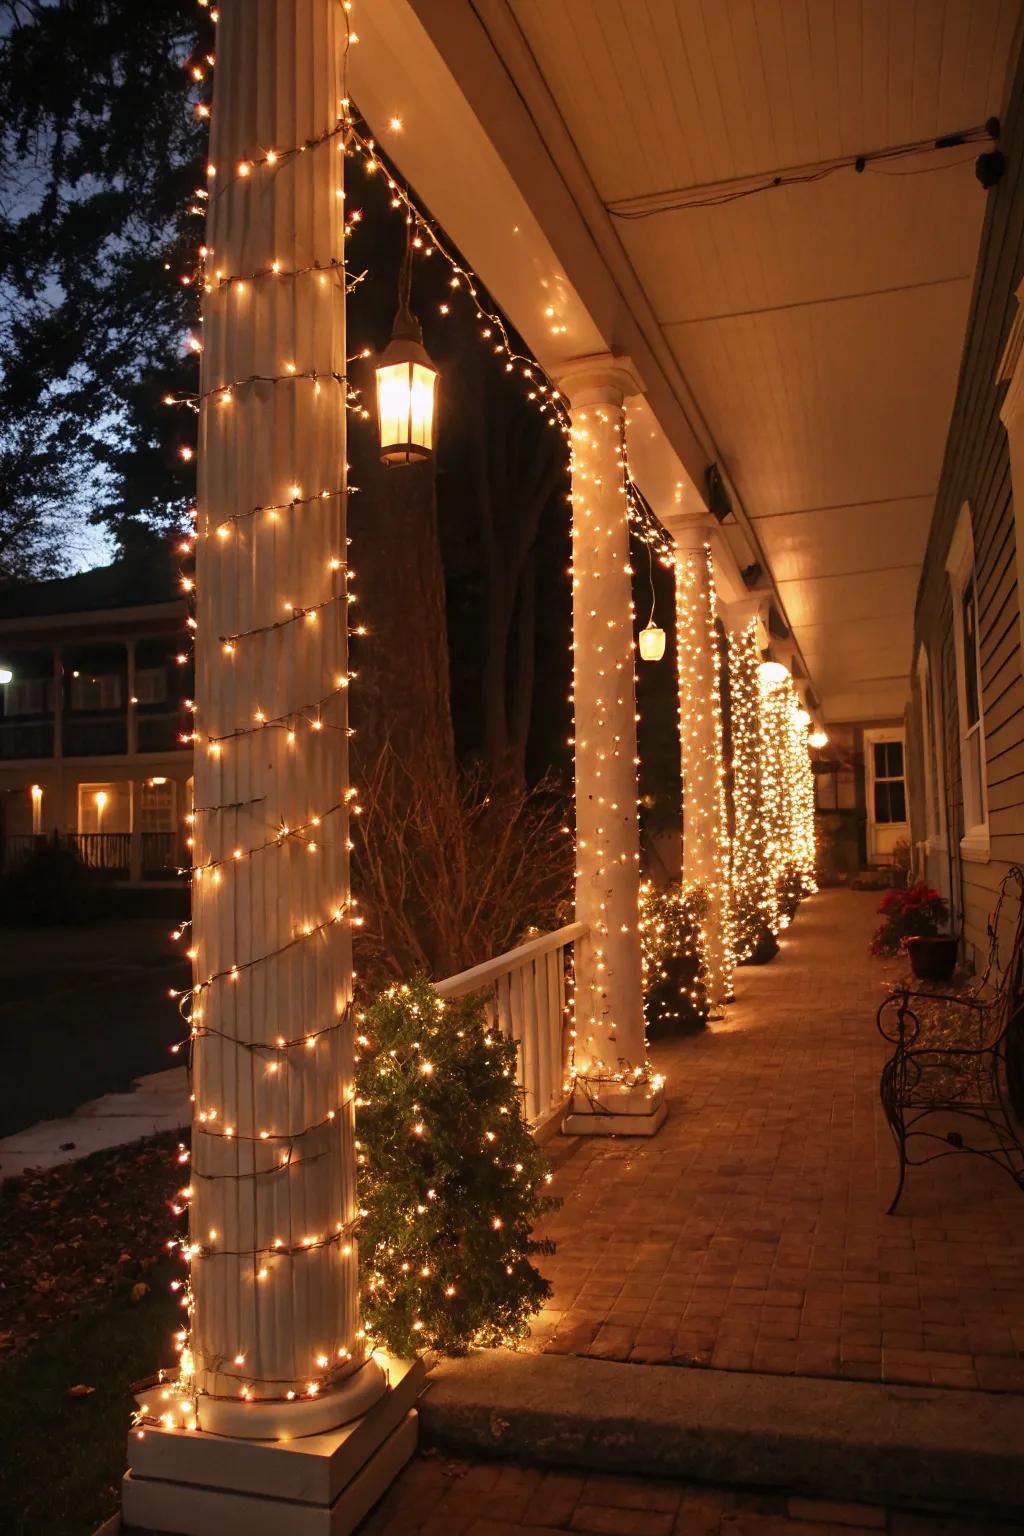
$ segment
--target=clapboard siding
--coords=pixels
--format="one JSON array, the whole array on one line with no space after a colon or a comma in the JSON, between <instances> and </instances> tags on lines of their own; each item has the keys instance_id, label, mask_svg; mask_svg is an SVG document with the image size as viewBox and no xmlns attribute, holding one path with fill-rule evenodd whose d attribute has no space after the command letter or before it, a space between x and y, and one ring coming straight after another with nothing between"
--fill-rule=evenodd
<instances>
[{"instance_id":1,"label":"clapboard siding","mask_svg":"<svg viewBox=\"0 0 1024 1536\"><path fill-rule=\"evenodd\" d=\"M915 620L916 640L927 647L932 676L940 699L947 824L954 850L951 898L969 959L982 965L987 948L986 927L998 886L1009 863L1024 862L1024 703L1013 494L1007 436L998 413L1005 387L996 385L997 370L1017 306L1014 293L1024 274L1024 71L1019 64L1004 125L1005 177L989 194L963 355L932 523L918 591ZM974 539L980 669L989 813L990 857L987 864L959 859L958 847L964 828L952 602L945 566L954 529L963 504L970 506ZM911 773L911 823L916 840L923 836L925 755L933 746L921 738L921 716L915 688L907 719Z\"/></svg>"}]
</instances>

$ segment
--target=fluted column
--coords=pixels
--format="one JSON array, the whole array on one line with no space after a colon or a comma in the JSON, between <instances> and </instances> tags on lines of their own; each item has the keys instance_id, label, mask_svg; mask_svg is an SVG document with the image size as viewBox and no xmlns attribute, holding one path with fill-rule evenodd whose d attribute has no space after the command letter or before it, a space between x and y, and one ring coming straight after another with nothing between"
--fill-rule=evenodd
<instances>
[{"instance_id":1,"label":"fluted column","mask_svg":"<svg viewBox=\"0 0 1024 1536\"><path fill-rule=\"evenodd\" d=\"M577 947L575 997L575 1085L567 1129L577 1133L653 1134L665 1115L660 1091L647 1068L639 913L640 855L638 815L635 655L623 437L625 395L638 393L639 385L625 359L584 358L557 380L572 412L573 692L575 724L576 916L590 931Z\"/></svg>"},{"instance_id":2,"label":"fluted column","mask_svg":"<svg viewBox=\"0 0 1024 1536\"><path fill-rule=\"evenodd\" d=\"M219 1433L255 1437L308 1434L349 1419L383 1390L381 1372L364 1354L358 1328L355 1182L348 837L345 303L341 110L345 11L333 0L224 0L219 27L211 142L199 447L193 935L194 1108L191 1225L192 1316L190 1346L199 1426Z\"/></svg>"},{"instance_id":3,"label":"fluted column","mask_svg":"<svg viewBox=\"0 0 1024 1536\"><path fill-rule=\"evenodd\" d=\"M712 520L695 516L676 530L676 622L683 808L683 888L703 890L707 906L703 920L703 965L709 1000L715 1009L731 997L733 964L729 886L729 841L726 811L720 700L720 668L715 587L709 541Z\"/></svg>"}]
</instances>

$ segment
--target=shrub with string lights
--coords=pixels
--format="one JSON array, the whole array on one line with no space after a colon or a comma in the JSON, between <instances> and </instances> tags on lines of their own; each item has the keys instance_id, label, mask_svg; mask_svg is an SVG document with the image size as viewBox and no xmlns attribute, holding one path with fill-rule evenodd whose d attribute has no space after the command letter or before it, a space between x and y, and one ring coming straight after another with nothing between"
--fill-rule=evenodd
<instances>
[{"instance_id":1,"label":"shrub with string lights","mask_svg":"<svg viewBox=\"0 0 1024 1536\"><path fill-rule=\"evenodd\" d=\"M360 1168L362 1316L370 1340L402 1357L426 1348L457 1355L474 1346L510 1346L525 1337L530 1319L550 1294L550 1287L529 1259L551 1247L532 1239L532 1225L557 1203L545 1190L551 1176L525 1122L516 1081L516 1045L490 1029L480 995L445 1003L423 979L384 990L357 1025L357 1155Z\"/></svg>"},{"instance_id":2,"label":"shrub with string lights","mask_svg":"<svg viewBox=\"0 0 1024 1536\"><path fill-rule=\"evenodd\" d=\"M647 880L641 887L640 916L646 1019L649 1032L653 1035L673 1034L704 1028L709 1010L701 951L701 925L707 909L707 895L701 887L685 891L676 883L660 889Z\"/></svg>"}]
</instances>

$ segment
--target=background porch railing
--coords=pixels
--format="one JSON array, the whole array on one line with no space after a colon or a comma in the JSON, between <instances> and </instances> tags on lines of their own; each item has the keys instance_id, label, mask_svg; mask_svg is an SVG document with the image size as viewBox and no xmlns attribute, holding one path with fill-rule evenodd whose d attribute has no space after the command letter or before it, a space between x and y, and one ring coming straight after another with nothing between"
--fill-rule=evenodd
<instances>
[{"instance_id":1,"label":"background porch railing","mask_svg":"<svg viewBox=\"0 0 1024 1536\"><path fill-rule=\"evenodd\" d=\"M484 991L489 1019L503 1037L518 1043L517 1072L519 1086L524 1096L524 1113L536 1135L553 1126L564 1101L568 1059L567 973L573 945L589 932L585 924L575 923L532 939L510 951L439 982L435 988L442 997L452 999Z\"/></svg>"}]
</instances>

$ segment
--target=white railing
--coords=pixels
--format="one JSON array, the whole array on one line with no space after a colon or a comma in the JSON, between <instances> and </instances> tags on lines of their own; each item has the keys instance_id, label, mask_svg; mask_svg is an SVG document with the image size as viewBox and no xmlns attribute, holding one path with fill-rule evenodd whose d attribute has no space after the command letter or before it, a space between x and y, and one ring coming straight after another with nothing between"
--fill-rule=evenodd
<instances>
[{"instance_id":1,"label":"white railing","mask_svg":"<svg viewBox=\"0 0 1024 1536\"><path fill-rule=\"evenodd\" d=\"M488 1016L501 1035L518 1043L517 1076L524 1099L524 1113L536 1137L555 1128L565 1097L569 1045L566 983L567 953L588 931L586 924L575 923L527 941L515 949L437 983L436 990L443 998L452 999L484 991Z\"/></svg>"}]
</instances>

